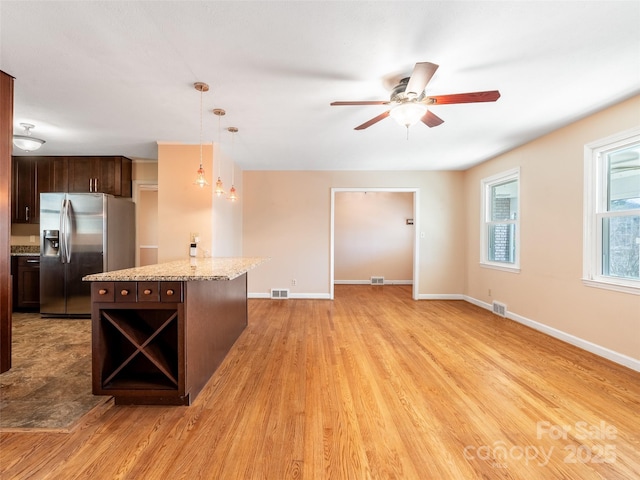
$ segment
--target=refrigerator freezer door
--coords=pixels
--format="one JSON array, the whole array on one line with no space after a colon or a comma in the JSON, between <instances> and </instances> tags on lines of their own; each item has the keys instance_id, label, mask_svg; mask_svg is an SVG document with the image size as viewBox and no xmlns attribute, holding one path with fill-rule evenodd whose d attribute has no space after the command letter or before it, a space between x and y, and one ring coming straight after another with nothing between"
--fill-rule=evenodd
<instances>
[{"instance_id":1,"label":"refrigerator freezer door","mask_svg":"<svg viewBox=\"0 0 640 480\"><path fill-rule=\"evenodd\" d=\"M61 260L62 247L58 242L58 249L46 244L52 241L46 237L52 237L52 231L62 231L62 220L61 215L65 194L61 193L47 193L41 195L40 203L41 207L40 216L40 249L41 253L40 272L40 312L44 315L57 315L66 313L66 291L64 278L65 274L65 266Z\"/></svg>"}]
</instances>

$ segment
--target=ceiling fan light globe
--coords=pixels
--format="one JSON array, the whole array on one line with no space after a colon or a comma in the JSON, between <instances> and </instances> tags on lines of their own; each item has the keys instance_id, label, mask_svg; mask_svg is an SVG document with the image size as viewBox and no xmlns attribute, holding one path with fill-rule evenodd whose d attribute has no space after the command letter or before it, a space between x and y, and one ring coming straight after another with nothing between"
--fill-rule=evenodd
<instances>
[{"instance_id":1,"label":"ceiling fan light globe","mask_svg":"<svg viewBox=\"0 0 640 480\"><path fill-rule=\"evenodd\" d=\"M410 127L419 121L423 117L427 110L427 106L421 103L406 102L408 103L403 103L393 108L390 112L390 116L396 120L402 126Z\"/></svg>"}]
</instances>

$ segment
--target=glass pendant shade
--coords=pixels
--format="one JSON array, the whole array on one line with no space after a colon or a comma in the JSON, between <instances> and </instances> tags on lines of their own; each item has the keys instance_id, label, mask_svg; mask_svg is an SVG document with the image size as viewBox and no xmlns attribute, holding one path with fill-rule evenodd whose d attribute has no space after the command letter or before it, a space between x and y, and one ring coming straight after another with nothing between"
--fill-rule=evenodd
<instances>
[{"instance_id":1,"label":"glass pendant shade","mask_svg":"<svg viewBox=\"0 0 640 480\"><path fill-rule=\"evenodd\" d=\"M424 115L427 111L427 106L421 103L406 102L408 103L403 103L393 108L390 112L390 116L396 120L399 124L408 128L418 122Z\"/></svg>"},{"instance_id":2,"label":"glass pendant shade","mask_svg":"<svg viewBox=\"0 0 640 480\"><path fill-rule=\"evenodd\" d=\"M226 198L230 201L234 202L238 200L238 196L237 196L235 187L232 185L229 191L229 196Z\"/></svg>"},{"instance_id":3,"label":"glass pendant shade","mask_svg":"<svg viewBox=\"0 0 640 480\"><path fill-rule=\"evenodd\" d=\"M223 183L220 177L218 177L218 178L215 185L215 194L219 197L223 195L224 195L225 192L223 187Z\"/></svg>"},{"instance_id":4,"label":"glass pendant shade","mask_svg":"<svg viewBox=\"0 0 640 480\"><path fill-rule=\"evenodd\" d=\"M194 184L199 186L200 188L204 188L204 187L209 185L205 177L205 173L204 169L202 165L201 164L199 168L197 171L197 177L194 183Z\"/></svg>"}]
</instances>

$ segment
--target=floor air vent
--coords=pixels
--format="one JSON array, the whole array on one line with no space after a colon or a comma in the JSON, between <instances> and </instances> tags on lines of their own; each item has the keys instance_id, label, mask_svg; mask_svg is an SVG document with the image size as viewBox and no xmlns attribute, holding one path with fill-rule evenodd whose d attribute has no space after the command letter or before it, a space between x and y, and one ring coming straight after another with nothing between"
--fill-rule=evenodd
<instances>
[{"instance_id":1,"label":"floor air vent","mask_svg":"<svg viewBox=\"0 0 640 480\"><path fill-rule=\"evenodd\" d=\"M493 301L492 308L493 313L503 317L506 317L507 310L507 306L505 304Z\"/></svg>"},{"instance_id":2,"label":"floor air vent","mask_svg":"<svg viewBox=\"0 0 640 480\"><path fill-rule=\"evenodd\" d=\"M289 289L271 289L271 298L274 299L288 299L289 297Z\"/></svg>"},{"instance_id":3,"label":"floor air vent","mask_svg":"<svg viewBox=\"0 0 640 480\"><path fill-rule=\"evenodd\" d=\"M371 277L371 285L384 285L384 277Z\"/></svg>"}]
</instances>

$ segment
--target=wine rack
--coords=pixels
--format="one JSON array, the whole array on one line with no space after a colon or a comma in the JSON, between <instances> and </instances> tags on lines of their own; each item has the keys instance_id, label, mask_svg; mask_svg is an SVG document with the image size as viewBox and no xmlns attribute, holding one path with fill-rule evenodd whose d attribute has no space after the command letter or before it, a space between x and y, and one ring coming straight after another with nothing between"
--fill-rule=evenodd
<instances>
[{"instance_id":1,"label":"wine rack","mask_svg":"<svg viewBox=\"0 0 640 480\"><path fill-rule=\"evenodd\" d=\"M105 342L111 346L110 353L105 359L102 374L102 388L106 390L128 388L178 389L177 310L156 309L148 310L106 309L100 311L100 319Z\"/></svg>"}]
</instances>

